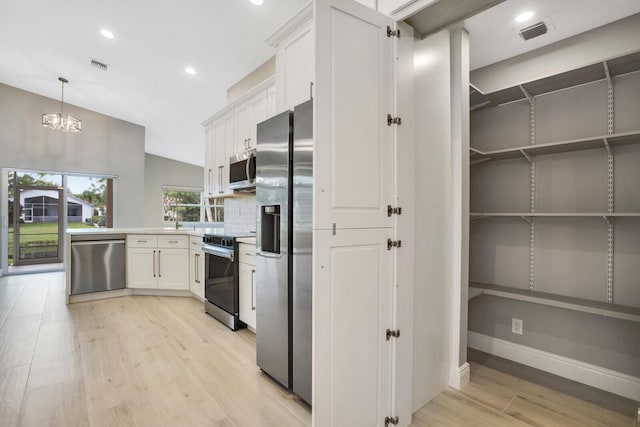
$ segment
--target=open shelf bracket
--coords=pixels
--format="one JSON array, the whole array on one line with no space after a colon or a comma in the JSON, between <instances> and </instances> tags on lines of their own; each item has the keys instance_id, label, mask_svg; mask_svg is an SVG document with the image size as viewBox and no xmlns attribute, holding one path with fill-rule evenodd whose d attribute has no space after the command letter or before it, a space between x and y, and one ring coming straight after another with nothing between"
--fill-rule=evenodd
<instances>
[{"instance_id":1,"label":"open shelf bracket","mask_svg":"<svg viewBox=\"0 0 640 427\"><path fill-rule=\"evenodd\" d=\"M533 105L534 103L534 97L521 85L519 85L519 87L522 92L529 102L529 103Z\"/></svg>"},{"instance_id":2,"label":"open shelf bracket","mask_svg":"<svg viewBox=\"0 0 640 427\"><path fill-rule=\"evenodd\" d=\"M603 138L603 142L606 149L608 155L611 156L612 154L611 148L609 143L608 138Z\"/></svg>"},{"instance_id":3,"label":"open shelf bracket","mask_svg":"<svg viewBox=\"0 0 640 427\"><path fill-rule=\"evenodd\" d=\"M520 217L530 225L533 225L533 221L532 217L524 216L524 215Z\"/></svg>"},{"instance_id":4,"label":"open shelf bracket","mask_svg":"<svg viewBox=\"0 0 640 427\"><path fill-rule=\"evenodd\" d=\"M524 150L522 149L518 151L528 160L530 164L533 164L534 161L533 156L532 156Z\"/></svg>"}]
</instances>

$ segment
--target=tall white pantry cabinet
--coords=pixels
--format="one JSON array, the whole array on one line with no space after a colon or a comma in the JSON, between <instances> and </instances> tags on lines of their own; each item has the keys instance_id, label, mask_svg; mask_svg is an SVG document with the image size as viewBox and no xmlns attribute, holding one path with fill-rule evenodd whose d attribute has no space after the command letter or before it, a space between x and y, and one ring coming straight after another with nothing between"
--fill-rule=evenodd
<instances>
[{"instance_id":1,"label":"tall white pantry cabinet","mask_svg":"<svg viewBox=\"0 0 640 427\"><path fill-rule=\"evenodd\" d=\"M412 409L411 395L412 309L410 268L403 272L396 271L399 256L406 247L405 257L411 254L411 237L409 233L401 236L397 231L410 228L411 215L397 215L400 202L410 211L411 194L402 200L396 176L398 155L396 136L402 134L399 130L398 107L397 74L402 61L412 65L411 32L404 29L406 38L399 38L395 24L390 17L350 0L314 1L311 34L303 30L296 33L312 37L313 87L314 107L313 332L313 421L316 426L362 425L377 426L410 424ZM278 57L276 75L287 74L286 66L299 67L299 63L288 58ZM306 87L299 81L296 90L286 87L289 81L282 79L286 86L277 90L293 98ZM286 99L281 106L291 108ZM303 37L297 42L308 43Z\"/></svg>"}]
</instances>

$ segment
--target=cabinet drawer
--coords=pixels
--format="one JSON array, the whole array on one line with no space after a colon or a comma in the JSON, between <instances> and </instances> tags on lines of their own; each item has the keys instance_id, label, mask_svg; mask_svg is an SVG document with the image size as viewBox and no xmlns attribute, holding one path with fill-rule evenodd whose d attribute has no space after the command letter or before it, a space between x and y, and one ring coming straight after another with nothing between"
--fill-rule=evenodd
<instances>
[{"instance_id":1,"label":"cabinet drawer","mask_svg":"<svg viewBox=\"0 0 640 427\"><path fill-rule=\"evenodd\" d=\"M250 264L255 266L255 245L246 244L241 242L239 245L239 262L244 263Z\"/></svg>"},{"instance_id":2,"label":"cabinet drawer","mask_svg":"<svg viewBox=\"0 0 640 427\"><path fill-rule=\"evenodd\" d=\"M142 235L135 234L131 234L127 236L127 243L128 247L135 248L156 248L158 241L156 235L148 235L140 234Z\"/></svg>"},{"instance_id":3,"label":"cabinet drawer","mask_svg":"<svg viewBox=\"0 0 640 427\"><path fill-rule=\"evenodd\" d=\"M202 237L196 236L189 236L189 249L193 250L200 251L202 247L203 241Z\"/></svg>"},{"instance_id":4,"label":"cabinet drawer","mask_svg":"<svg viewBox=\"0 0 640 427\"><path fill-rule=\"evenodd\" d=\"M189 249L188 237L190 236L182 235L158 235L158 248L170 248Z\"/></svg>"}]
</instances>

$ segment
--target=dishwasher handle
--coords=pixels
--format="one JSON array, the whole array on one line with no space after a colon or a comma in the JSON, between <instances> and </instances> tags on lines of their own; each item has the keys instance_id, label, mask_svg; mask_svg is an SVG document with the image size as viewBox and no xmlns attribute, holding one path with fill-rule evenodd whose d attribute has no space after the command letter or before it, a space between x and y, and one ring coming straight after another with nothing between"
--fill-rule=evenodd
<instances>
[{"instance_id":1,"label":"dishwasher handle","mask_svg":"<svg viewBox=\"0 0 640 427\"><path fill-rule=\"evenodd\" d=\"M71 245L74 246L94 245L103 244L124 244L126 240L100 240L96 241L83 241L73 242L72 240Z\"/></svg>"}]
</instances>

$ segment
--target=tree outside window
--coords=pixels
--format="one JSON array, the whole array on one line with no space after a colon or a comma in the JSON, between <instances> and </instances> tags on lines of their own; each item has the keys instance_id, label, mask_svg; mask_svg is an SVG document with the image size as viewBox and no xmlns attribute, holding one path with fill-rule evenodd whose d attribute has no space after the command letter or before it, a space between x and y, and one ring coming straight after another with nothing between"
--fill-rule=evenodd
<instances>
[{"instance_id":1,"label":"tree outside window","mask_svg":"<svg viewBox=\"0 0 640 427\"><path fill-rule=\"evenodd\" d=\"M199 222L201 218L202 199L200 190L182 189L165 187L163 190L163 222Z\"/></svg>"}]
</instances>

